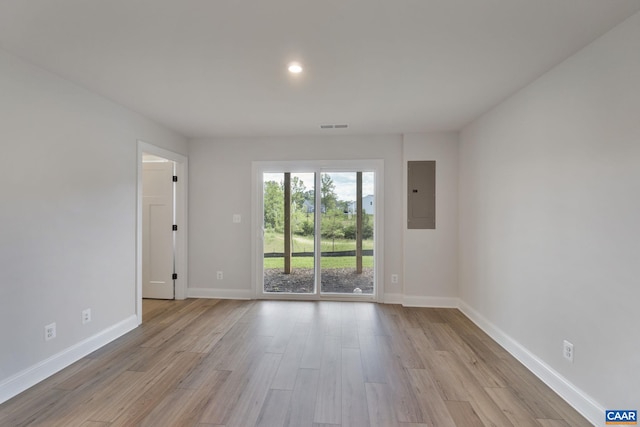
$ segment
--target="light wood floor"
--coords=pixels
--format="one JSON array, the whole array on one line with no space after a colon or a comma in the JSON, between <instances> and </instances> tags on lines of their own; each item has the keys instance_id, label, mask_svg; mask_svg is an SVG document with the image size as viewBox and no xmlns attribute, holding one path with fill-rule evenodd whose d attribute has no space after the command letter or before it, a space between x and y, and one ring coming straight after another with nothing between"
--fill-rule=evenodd
<instances>
[{"instance_id":1,"label":"light wood floor","mask_svg":"<svg viewBox=\"0 0 640 427\"><path fill-rule=\"evenodd\" d=\"M371 303L248 301L190 299L183 301L144 301L144 325L0 406L0 426L221 426L354 426L409 427L542 426L546 427L589 426L588 422L455 309L421 309Z\"/></svg>"}]
</instances>

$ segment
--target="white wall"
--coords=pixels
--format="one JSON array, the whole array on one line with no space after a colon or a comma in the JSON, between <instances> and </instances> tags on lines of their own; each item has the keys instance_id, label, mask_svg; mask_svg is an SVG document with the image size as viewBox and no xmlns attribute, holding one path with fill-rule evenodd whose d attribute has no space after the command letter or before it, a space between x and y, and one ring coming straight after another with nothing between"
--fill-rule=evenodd
<instances>
[{"instance_id":1,"label":"white wall","mask_svg":"<svg viewBox=\"0 0 640 427\"><path fill-rule=\"evenodd\" d=\"M174 151L186 153L186 140L111 102L18 59L0 50L0 174L3 183L0 218L0 402L24 384L24 370L62 353L78 355L78 345L130 318L135 312L136 140L140 139ZM57 322L57 339L44 342L44 325ZM81 310L91 307L94 321L81 325ZM46 371L46 362L38 373ZM37 377L32 370L28 378Z\"/></svg>"},{"instance_id":2,"label":"white wall","mask_svg":"<svg viewBox=\"0 0 640 427\"><path fill-rule=\"evenodd\" d=\"M210 290L210 295L225 296L249 296L252 290L251 275L251 188L252 161L284 160L384 159L385 195L384 218L385 294L401 294L401 284L391 284L389 278L392 273L400 274L402 267L402 194L400 190L402 183L402 142L400 136L334 137L239 138L235 139L193 140L189 145L189 162L190 201L189 218L190 233L189 240L189 289ZM232 224L232 216L235 212L242 215L241 224ZM216 280L216 273L219 269L224 272L224 280Z\"/></svg>"},{"instance_id":3,"label":"white wall","mask_svg":"<svg viewBox=\"0 0 640 427\"><path fill-rule=\"evenodd\" d=\"M458 137L456 132L429 134L409 134L403 136L403 217L404 243L403 253L404 269L404 293L403 300L405 305L432 306L457 306L458 288L458 251L457 247L458 229ZM406 223L407 213L407 161L436 160L436 228L432 230L407 229Z\"/></svg>"},{"instance_id":4,"label":"white wall","mask_svg":"<svg viewBox=\"0 0 640 427\"><path fill-rule=\"evenodd\" d=\"M460 165L460 294L463 301L474 311L518 343L605 408L636 409L640 400L640 311L637 306L640 299L640 30L640 13L632 17L469 126L461 132ZM562 339L567 339L575 344L575 361L572 365L561 357Z\"/></svg>"}]
</instances>

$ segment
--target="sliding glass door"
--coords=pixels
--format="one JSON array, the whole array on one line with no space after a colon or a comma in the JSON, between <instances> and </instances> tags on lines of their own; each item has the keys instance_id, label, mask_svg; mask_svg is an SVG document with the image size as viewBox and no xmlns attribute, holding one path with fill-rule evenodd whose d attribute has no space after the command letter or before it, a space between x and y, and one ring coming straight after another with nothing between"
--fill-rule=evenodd
<instances>
[{"instance_id":1,"label":"sliding glass door","mask_svg":"<svg viewBox=\"0 0 640 427\"><path fill-rule=\"evenodd\" d=\"M315 294L315 262L315 173L309 173L263 173L263 180L263 292L270 293Z\"/></svg>"},{"instance_id":2,"label":"sliding glass door","mask_svg":"<svg viewBox=\"0 0 640 427\"><path fill-rule=\"evenodd\" d=\"M374 206L375 197L374 190L374 172L327 172L320 175L322 213L319 220L321 254L320 261L320 291L324 293L347 294L374 294L374 264L373 259L374 237L373 227L375 219Z\"/></svg>"},{"instance_id":3,"label":"sliding glass door","mask_svg":"<svg viewBox=\"0 0 640 427\"><path fill-rule=\"evenodd\" d=\"M371 170L337 170L318 169L299 172L277 171L260 171L262 236L261 243L261 268L262 284L260 292L263 296L296 297L342 297L371 299L375 295L376 199L375 183L376 173Z\"/></svg>"}]
</instances>

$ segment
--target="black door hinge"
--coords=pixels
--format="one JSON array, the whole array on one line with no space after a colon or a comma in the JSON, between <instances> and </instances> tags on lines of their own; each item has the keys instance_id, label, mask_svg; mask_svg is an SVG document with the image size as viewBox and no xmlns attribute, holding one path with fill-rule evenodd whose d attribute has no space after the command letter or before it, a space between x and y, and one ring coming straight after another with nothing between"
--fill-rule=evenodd
<instances>
[{"instance_id":1,"label":"black door hinge","mask_svg":"<svg viewBox=\"0 0 640 427\"><path fill-rule=\"evenodd\" d=\"M178 279L178 277L177 273L173 273L172 275L172 279L174 280Z\"/></svg>"},{"instance_id":2,"label":"black door hinge","mask_svg":"<svg viewBox=\"0 0 640 427\"><path fill-rule=\"evenodd\" d=\"M173 176L172 178L173 182L178 182L178 176Z\"/></svg>"},{"instance_id":3,"label":"black door hinge","mask_svg":"<svg viewBox=\"0 0 640 427\"><path fill-rule=\"evenodd\" d=\"M178 225L172 225L172 229L173 231L177 231L178 229Z\"/></svg>"}]
</instances>

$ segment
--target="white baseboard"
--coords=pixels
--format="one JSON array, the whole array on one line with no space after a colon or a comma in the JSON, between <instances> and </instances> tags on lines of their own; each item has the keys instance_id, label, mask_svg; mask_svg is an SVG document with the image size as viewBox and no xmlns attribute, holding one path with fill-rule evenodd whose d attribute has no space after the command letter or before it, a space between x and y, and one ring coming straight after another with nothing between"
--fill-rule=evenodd
<instances>
[{"instance_id":1,"label":"white baseboard","mask_svg":"<svg viewBox=\"0 0 640 427\"><path fill-rule=\"evenodd\" d=\"M404 298L403 294L395 293L385 293L383 297L382 302L386 304L402 304L404 299Z\"/></svg>"},{"instance_id":2,"label":"white baseboard","mask_svg":"<svg viewBox=\"0 0 640 427\"><path fill-rule=\"evenodd\" d=\"M594 425L600 425L604 419L605 409L589 396L528 350L519 343L493 324L463 301L459 301L459 308L466 316L533 373Z\"/></svg>"},{"instance_id":3,"label":"white baseboard","mask_svg":"<svg viewBox=\"0 0 640 427\"><path fill-rule=\"evenodd\" d=\"M109 343L130 331L134 329L138 326L138 320L136 314L131 316L116 324L58 353L8 378L0 383L0 404L8 400L45 379L65 368L101 347Z\"/></svg>"},{"instance_id":4,"label":"white baseboard","mask_svg":"<svg viewBox=\"0 0 640 427\"><path fill-rule=\"evenodd\" d=\"M226 289L210 288L188 288L187 295L190 298L198 298L221 299L230 299L249 300L254 298L253 292L250 290Z\"/></svg>"},{"instance_id":5,"label":"white baseboard","mask_svg":"<svg viewBox=\"0 0 640 427\"><path fill-rule=\"evenodd\" d=\"M402 301L402 305L406 307L421 307L454 308L458 308L459 304L459 299L455 297L441 297L419 296L404 295Z\"/></svg>"}]
</instances>

